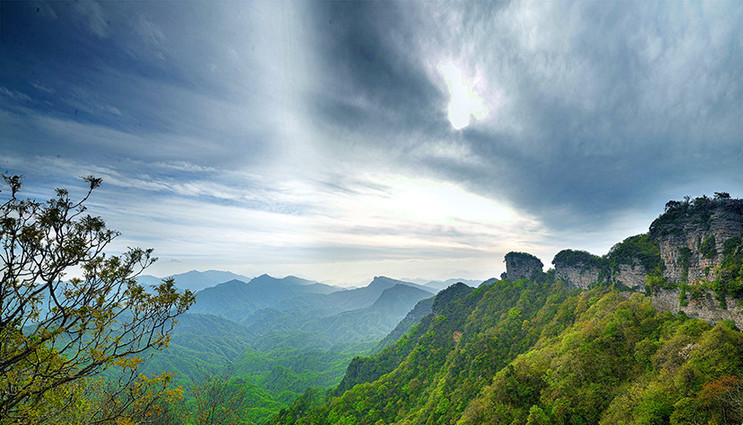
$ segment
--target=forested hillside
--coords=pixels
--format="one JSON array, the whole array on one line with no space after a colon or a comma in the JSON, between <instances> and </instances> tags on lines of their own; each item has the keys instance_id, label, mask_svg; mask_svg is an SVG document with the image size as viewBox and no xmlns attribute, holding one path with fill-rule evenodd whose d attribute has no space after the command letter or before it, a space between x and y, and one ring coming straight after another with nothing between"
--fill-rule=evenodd
<instances>
[{"instance_id":1,"label":"forested hillside","mask_svg":"<svg viewBox=\"0 0 743 425\"><path fill-rule=\"evenodd\" d=\"M332 388L338 384L352 358L366 354L406 316L419 300L432 298L433 294L422 286L378 276L365 287L348 290L292 277L277 279L266 274L246 282L232 280L198 292L195 311L209 314L185 313L174 328L168 348L155 354L142 365L142 372L155 375L165 371L173 373L172 381L183 388L183 399L169 405L168 409L177 420L194 421L194 415L204 411L204 397L220 408L215 417L230 421L265 422L311 387ZM231 394L229 401L215 399L208 395L214 393Z\"/></svg>"},{"instance_id":2,"label":"forested hillside","mask_svg":"<svg viewBox=\"0 0 743 425\"><path fill-rule=\"evenodd\" d=\"M503 281L481 287L470 293L441 292L431 313L405 337L372 358L354 359L340 388L326 395L311 390L274 418L272 424L552 424L628 423L647 424L739 423L743 419L740 402L743 398L743 335L728 321L713 326L700 320L654 311L648 298L640 294L627 295L602 287L583 292L547 278L542 281Z\"/></svg>"}]
</instances>

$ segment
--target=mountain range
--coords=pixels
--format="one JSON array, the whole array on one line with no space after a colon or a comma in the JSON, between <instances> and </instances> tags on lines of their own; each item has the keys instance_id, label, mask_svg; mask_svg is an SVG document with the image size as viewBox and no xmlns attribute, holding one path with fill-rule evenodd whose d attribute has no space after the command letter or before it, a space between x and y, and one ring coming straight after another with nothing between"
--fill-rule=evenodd
<instances>
[{"instance_id":1,"label":"mountain range","mask_svg":"<svg viewBox=\"0 0 743 425\"><path fill-rule=\"evenodd\" d=\"M628 237L601 257L582 251L562 250L553 259L554 268L544 272L542 261L525 252L508 252L503 280L489 280L475 289L458 283L423 301L374 350L371 356L353 358L340 384L329 391L309 390L271 420L272 424L312 425L443 424L576 424L739 424L743 422L743 251L743 201L721 191L711 198L705 196L667 203L664 213L650 225L648 233Z\"/></svg>"},{"instance_id":2,"label":"mountain range","mask_svg":"<svg viewBox=\"0 0 743 425\"><path fill-rule=\"evenodd\" d=\"M181 289L187 289L195 292L217 284L231 280L239 280L247 282L252 278L226 271L222 271L210 270L201 272L193 270L184 273L167 276L174 278L177 287ZM162 278L151 275L141 275L137 277L138 283L148 286L160 284Z\"/></svg>"},{"instance_id":3,"label":"mountain range","mask_svg":"<svg viewBox=\"0 0 743 425\"><path fill-rule=\"evenodd\" d=\"M254 421L264 421L290 403L309 387L332 387L337 385L352 358L367 354L404 319L419 302L426 299L431 304L436 291L429 286L377 276L364 287L349 289L324 284L291 276L278 279L265 274L252 279L236 279L231 272L192 272L174 276L177 286L203 285L218 276L231 278L197 291L195 304L175 325L168 349L155 354L144 366L143 372L153 374L165 370L176 373L175 381L186 386L206 376L225 374L236 377L249 384L260 397L250 414ZM141 276L140 284L155 277ZM186 285L181 285L178 280L186 276Z\"/></svg>"}]
</instances>

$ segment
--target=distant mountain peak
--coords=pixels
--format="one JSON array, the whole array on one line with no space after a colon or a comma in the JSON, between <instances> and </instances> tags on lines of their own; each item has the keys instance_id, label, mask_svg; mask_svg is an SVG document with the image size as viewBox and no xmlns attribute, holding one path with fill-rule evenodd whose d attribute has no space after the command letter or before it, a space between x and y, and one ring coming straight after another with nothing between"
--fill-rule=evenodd
<instances>
[{"instance_id":1,"label":"distant mountain peak","mask_svg":"<svg viewBox=\"0 0 743 425\"><path fill-rule=\"evenodd\" d=\"M409 285L403 284L395 284L394 286L384 289L374 304L374 305L387 303L404 298L412 298L421 299L430 297L433 295L424 289Z\"/></svg>"},{"instance_id":2,"label":"distant mountain peak","mask_svg":"<svg viewBox=\"0 0 743 425\"><path fill-rule=\"evenodd\" d=\"M223 287L221 288L232 286L240 286L247 285L247 283L243 281L237 279L233 279L219 284L214 287Z\"/></svg>"},{"instance_id":3,"label":"distant mountain peak","mask_svg":"<svg viewBox=\"0 0 743 425\"><path fill-rule=\"evenodd\" d=\"M413 284L409 282L405 282L398 280L394 279L384 276L375 276L369 286L376 285L393 285L401 283L403 284L410 285Z\"/></svg>"}]
</instances>

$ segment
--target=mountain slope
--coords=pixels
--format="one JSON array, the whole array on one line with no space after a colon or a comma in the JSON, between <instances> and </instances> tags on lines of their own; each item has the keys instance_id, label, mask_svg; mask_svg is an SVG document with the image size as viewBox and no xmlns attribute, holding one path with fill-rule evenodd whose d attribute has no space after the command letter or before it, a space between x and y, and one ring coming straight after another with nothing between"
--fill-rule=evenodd
<instances>
[{"instance_id":1,"label":"mountain slope","mask_svg":"<svg viewBox=\"0 0 743 425\"><path fill-rule=\"evenodd\" d=\"M419 301L414 307L396 326L393 330L378 343L372 351L377 353L396 342L411 330L412 327L417 325L424 317L431 313L434 300L434 297L430 297Z\"/></svg>"},{"instance_id":2,"label":"mountain slope","mask_svg":"<svg viewBox=\"0 0 743 425\"><path fill-rule=\"evenodd\" d=\"M321 334L326 334L326 326L317 324L318 320L325 319L344 312L363 309L371 306L378 301L385 290L398 285L424 291L427 297L433 295L430 289L407 282L381 277L375 277L370 284L364 287L347 290L343 289L327 294L309 294L282 301L273 307L256 311L241 322L259 337L265 336L276 341L272 344L261 343L264 349L285 345L286 341L279 341L282 333L286 336L286 332L301 329L305 331L318 333L316 341L307 340L310 346L317 347L330 342ZM401 319L414 305L404 300L405 305L401 309L407 309L401 316L397 313L393 316ZM352 337L353 341L371 339ZM364 333L360 329L353 333L360 335ZM397 324L393 323L388 330ZM332 340L339 340L334 336Z\"/></svg>"},{"instance_id":3,"label":"mountain slope","mask_svg":"<svg viewBox=\"0 0 743 425\"><path fill-rule=\"evenodd\" d=\"M275 424L325 424L344 423L367 424L433 424L446 423L469 424L563 424L741 423L742 414L728 398L718 398L716 394L738 394L743 382L743 335L724 322L714 327L702 321L655 311L646 297L636 293L629 298L601 287L585 292L567 288L560 282L502 281L481 287L464 296L437 297L432 312L399 341L371 358L354 359L337 391L326 401L309 391L271 421Z\"/></svg>"},{"instance_id":4,"label":"mountain slope","mask_svg":"<svg viewBox=\"0 0 743 425\"><path fill-rule=\"evenodd\" d=\"M300 309L306 311L312 311L324 316L328 316L346 311L359 309L367 307L373 304L379 298L383 291L396 285L402 285L423 290L432 295L437 291L429 288L409 282L392 279L382 276L376 276L366 287L338 291L324 295L310 295L305 297L292 299L283 305L289 309Z\"/></svg>"},{"instance_id":5,"label":"mountain slope","mask_svg":"<svg viewBox=\"0 0 743 425\"><path fill-rule=\"evenodd\" d=\"M403 284L397 284L383 290L376 301L370 306L360 309L348 311L312 322L302 328L326 336L332 343L347 342L375 342L391 331L420 300L431 296L430 292Z\"/></svg>"},{"instance_id":6,"label":"mountain slope","mask_svg":"<svg viewBox=\"0 0 743 425\"><path fill-rule=\"evenodd\" d=\"M167 349L154 353L153 357L146 362L143 370L147 373L159 373L164 370L177 373L176 379L180 381L199 376L206 372L215 373L248 350L254 337L245 327L219 316L186 313L181 315L171 334L171 339Z\"/></svg>"}]
</instances>

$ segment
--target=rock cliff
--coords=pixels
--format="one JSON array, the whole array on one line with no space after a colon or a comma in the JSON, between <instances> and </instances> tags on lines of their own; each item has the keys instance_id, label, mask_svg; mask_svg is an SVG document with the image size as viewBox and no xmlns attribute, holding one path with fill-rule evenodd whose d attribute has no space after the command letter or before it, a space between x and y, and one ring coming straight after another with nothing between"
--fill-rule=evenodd
<instances>
[{"instance_id":1,"label":"rock cliff","mask_svg":"<svg viewBox=\"0 0 743 425\"><path fill-rule=\"evenodd\" d=\"M631 264L618 264L611 275L611 282L619 284L637 290L642 290L645 285L644 279L648 272L645 269L637 260Z\"/></svg>"},{"instance_id":2,"label":"rock cliff","mask_svg":"<svg viewBox=\"0 0 743 425\"><path fill-rule=\"evenodd\" d=\"M723 253L726 242L743 237L743 200L722 197L708 198L704 196L691 201L688 197L684 202L671 201L667 203L665 212L651 224L650 233L658 242L663 263L665 267L664 276L668 281L677 284L697 284L715 279L714 269L722 263L724 257Z\"/></svg>"},{"instance_id":3,"label":"rock cliff","mask_svg":"<svg viewBox=\"0 0 743 425\"><path fill-rule=\"evenodd\" d=\"M730 296L726 296L726 308L721 308L718 300L716 300L713 292L704 290L700 291L697 298L689 300L688 304L681 301L681 291L678 289L657 289L651 297L651 303L656 310L663 311L668 311L673 313L682 312L691 317L702 319L715 323L724 320L732 320L739 329L743 329L743 306L738 305L738 301Z\"/></svg>"},{"instance_id":4,"label":"rock cliff","mask_svg":"<svg viewBox=\"0 0 743 425\"><path fill-rule=\"evenodd\" d=\"M595 284L611 285L627 294L634 292L644 292L650 295L653 306L659 310L685 314L710 321L732 320L743 330L743 200L730 198L727 193L716 193L714 198L702 197L668 202L664 212L651 224L649 233L630 237L617 244L605 255L600 257L584 251L568 250L559 251L552 262L555 267L554 278L585 290ZM510 252L506 257L506 279L513 280L524 278L533 279L542 269L542 262L531 254Z\"/></svg>"},{"instance_id":5,"label":"rock cliff","mask_svg":"<svg viewBox=\"0 0 743 425\"><path fill-rule=\"evenodd\" d=\"M599 282L603 276L605 268L605 261L600 257L591 254L585 251L563 250L556 255L552 262L555 267L555 275L557 279L573 285L583 289L588 289L591 284Z\"/></svg>"},{"instance_id":6,"label":"rock cliff","mask_svg":"<svg viewBox=\"0 0 743 425\"><path fill-rule=\"evenodd\" d=\"M510 252L505 256L506 268L505 278L510 281L515 281L519 279L534 279L542 273L543 267L543 262L531 254L520 252Z\"/></svg>"}]
</instances>

